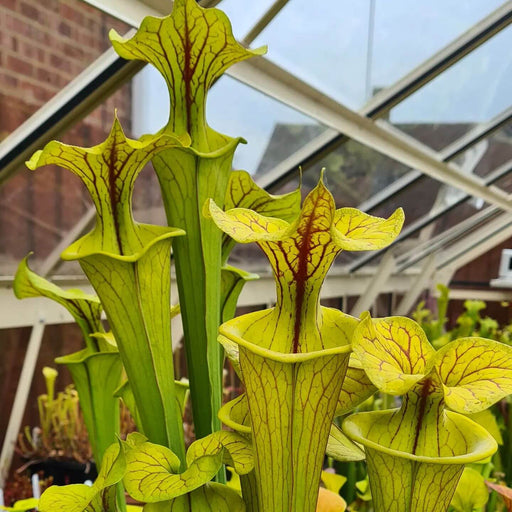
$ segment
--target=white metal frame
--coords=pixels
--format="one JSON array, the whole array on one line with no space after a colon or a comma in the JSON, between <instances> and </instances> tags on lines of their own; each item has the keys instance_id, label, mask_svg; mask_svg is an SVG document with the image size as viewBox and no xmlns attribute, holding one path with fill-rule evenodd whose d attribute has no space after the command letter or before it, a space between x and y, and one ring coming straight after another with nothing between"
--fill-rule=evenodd
<instances>
[{"instance_id":1,"label":"white metal frame","mask_svg":"<svg viewBox=\"0 0 512 512\"><path fill-rule=\"evenodd\" d=\"M358 317L362 312L370 308L378 296L383 290L389 278L396 268L396 265L394 257L391 251L385 253L383 258L375 273L374 279L369 284L367 288L360 295L356 303L351 310L351 315Z\"/></svg>"},{"instance_id":2,"label":"white metal frame","mask_svg":"<svg viewBox=\"0 0 512 512\"><path fill-rule=\"evenodd\" d=\"M3 489L10 467L16 443L20 429L30 390L32 380L39 353L44 332L45 324L44 317L40 317L33 325L19 381L12 408L10 413L9 420L0 457L0 488Z\"/></svg>"},{"instance_id":3,"label":"white metal frame","mask_svg":"<svg viewBox=\"0 0 512 512\"><path fill-rule=\"evenodd\" d=\"M467 194L459 199L437 211L435 214L429 213L418 219L402 230L400 234L390 246L396 245L420 230L430 223L436 220L462 203L470 198L471 194ZM509 160L493 171L486 175L483 179L483 184L492 184L512 172L512 160ZM363 256L350 265L350 271L358 270L377 257L383 252L390 249L384 249Z\"/></svg>"}]
</instances>

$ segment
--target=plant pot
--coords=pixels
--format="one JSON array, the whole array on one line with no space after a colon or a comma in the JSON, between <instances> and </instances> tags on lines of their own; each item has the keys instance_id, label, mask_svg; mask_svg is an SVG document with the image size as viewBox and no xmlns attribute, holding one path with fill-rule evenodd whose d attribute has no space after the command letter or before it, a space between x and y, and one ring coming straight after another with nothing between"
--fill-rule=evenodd
<instances>
[{"instance_id":1,"label":"plant pot","mask_svg":"<svg viewBox=\"0 0 512 512\"><path fill-rule=\"evenodd\" d=\"M29 462L26 466L31 475L37 473L42 472L45 478L52 477L54 485L64 485L78 483L83 483L87 480L95 481L98 474L96 465L92 460L86 463L82 463L74 460L53 458L37 459Z\"/></svg>"}]
</instances>

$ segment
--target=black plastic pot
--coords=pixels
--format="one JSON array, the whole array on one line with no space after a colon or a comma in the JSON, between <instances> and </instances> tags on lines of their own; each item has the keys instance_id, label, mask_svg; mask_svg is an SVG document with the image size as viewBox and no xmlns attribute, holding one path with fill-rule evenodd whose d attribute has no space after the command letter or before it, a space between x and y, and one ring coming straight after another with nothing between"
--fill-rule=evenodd
<instances>
[{"instance_id":1,"label":"black plastic pot","mask_svg":"<svg viewBox=\"0 0 512 512\"><path fill-rule=\"evenodd\" d=\"M83 483L87 480L95 481L97 474L97 470L94 462L82 463L73 460L49 458L41 460L34 460L28 463L26 467L31 474L42 472L45 478L53 477L53 483L57 485L64 485L76 483Z\"/></svg>"}]
</instances>

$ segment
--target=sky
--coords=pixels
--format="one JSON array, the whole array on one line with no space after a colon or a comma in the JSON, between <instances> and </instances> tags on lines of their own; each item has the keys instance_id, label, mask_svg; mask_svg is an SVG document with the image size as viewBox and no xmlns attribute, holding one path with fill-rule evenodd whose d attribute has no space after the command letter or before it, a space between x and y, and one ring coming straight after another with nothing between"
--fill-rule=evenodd
<instances>
[{"instance_id":1,"label":"sky","mask_svg":"<svg viewBox=\"0 0 512 512\"><path fill-rule=\"evenodd\" d=\"M408 0L375 0L373 43L369 46L370 0L291 0L251 46L269 45L266 57L345 105L356 110L364 106L368 92L390 85L428 58L499 6L503 0L434 0L412 2ZM510 106L510 85L512 81L512 26L501 32L415 93L391 111L390 120L394 123L423 122L427 123L484 122ZM239 148L235 157L235 167L254 172L268 143L276 123L312 124L316 121L227 77L222 77L211 90L207 106L208 122L214 129L232 136L243 136L250 143ZM141 90L144 106L134 105L135 135L156 131L166 122L168 113L168 96L162 79L156 71L148 67L135 79L135 87ZM242 38L271 4L271 0L248 2L240 0L222 0L219 6L231 18L235 37ZM371 46L371 59L368 67L368 53Z\"/></svg>"}]
</instances>

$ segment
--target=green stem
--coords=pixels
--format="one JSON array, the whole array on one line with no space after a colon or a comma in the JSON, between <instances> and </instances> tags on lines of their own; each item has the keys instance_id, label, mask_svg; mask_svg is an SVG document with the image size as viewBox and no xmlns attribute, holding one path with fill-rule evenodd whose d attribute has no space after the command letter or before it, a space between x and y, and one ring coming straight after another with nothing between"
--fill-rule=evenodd
<instances>
[{"instance_id":1,"label":"green stem","mask_svg":"<svg viewBox=\"0 0 512 512\"><path fill-rule=\"evenodd\" d=\"M206 154L200 153L193 149L174 149L162 152L152 160L160 183L168 224L185 230L187 236L176 239L173 246L189 376L192 409L196 436L200 439L221 428L216 414L222 404L222 376L223 354L222 347L216 342L221 315L221 232L211 220L204 217L202 211L204 203L211 197L223 205L234 151L239 143L239 139L224 139L224 145L214 152Z\"/></svg>"}]
</instances>

